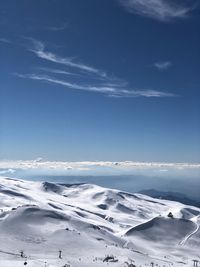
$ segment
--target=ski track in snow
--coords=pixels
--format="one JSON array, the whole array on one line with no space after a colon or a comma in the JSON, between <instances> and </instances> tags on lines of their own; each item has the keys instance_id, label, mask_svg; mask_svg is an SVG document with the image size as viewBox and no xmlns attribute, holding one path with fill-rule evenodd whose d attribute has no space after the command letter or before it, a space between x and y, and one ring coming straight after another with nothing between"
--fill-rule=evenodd
<instances>
[{"instance_id":1,"label":"ski track in snow","mask_svg":"<svg viewBox=\"0 0 200 267\"><path fill-rule=\"evenodd\" d=\"M182 246L184 246L189 239L197 233L200 228L200 223L199 225L198 219L200 219L200 215L199 215L193 220L195 223L196 227L197 228L193 230L195 231L193 231L187 235L185 237L182 241L180 241L179 245Z\"/></svg>"}]
</instances>

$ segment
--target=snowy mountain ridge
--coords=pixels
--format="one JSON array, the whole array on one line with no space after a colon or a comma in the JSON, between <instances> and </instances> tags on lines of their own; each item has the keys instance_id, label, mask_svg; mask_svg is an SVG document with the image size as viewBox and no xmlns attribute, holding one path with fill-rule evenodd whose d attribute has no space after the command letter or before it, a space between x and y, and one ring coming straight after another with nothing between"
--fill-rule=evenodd
<instances>
[{"instance_id":1,"label":"snowy mountain ridge","mask_svg":"<svg viewBox=\"0 0 200 267\"><path fill-rule=\"evenodd\" d=\"M104 188L96 185L84 184L63 185L46 182L35 182L3 177L0 177L0 267L23 266L24 262L30 267L42 266L55 267L72 266L76 267L105 266L127 266L131 264L138 266L157 264L159 266L191 266L194 259L199 260L200 232L200 208L189 206L177 202L152 198L141 194L132 194L122 191ZM174 217L167 217L170 211Z\"/></svg>"},{"instance_id":2,"label":"snowy mountain ridge","mask_svg":"<svg viewBox=\"0 0 200 267\"><path fill-rule=\"evenodd\" d=\"M173 201L180 202L187 205L199 207L200 209L200 202L189 197L184 194L178 192L162 191L157 190L153 189L148 189L146 190L141 190L137 193L139 193L150 196L154 198L164 199Z\"/></svg>"}]
</instances>

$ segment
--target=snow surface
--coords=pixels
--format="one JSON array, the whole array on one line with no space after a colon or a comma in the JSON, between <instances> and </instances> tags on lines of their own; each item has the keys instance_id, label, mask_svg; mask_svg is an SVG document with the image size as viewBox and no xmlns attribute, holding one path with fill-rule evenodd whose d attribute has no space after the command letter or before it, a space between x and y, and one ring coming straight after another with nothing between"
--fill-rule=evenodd
<instances>
[{"instance_id":1,"label":"snow surface","mask_svg":"<svg viewBox=\"0 0 200 267\"><path fill-rule=\"evenodd\" d=\"M24 266L25 261L29 267L41 266L52 267L62 267L66 266L75 267L106 266L129 266L125 262L132 263L137 266L158 266L162 267L173 266L192 266L192 259L200 259L200 209L195 207L185 205L177 202L157 199L140 194L133 194L89 184L62 185L45 182L35 182L3 177L0 177L0 267L15 267ZM103 261L106 256L114 256L115 262L109 262ZM59 260L59 250L62 250L62 258ZM173 214L173 219L167 216L169 212Z\"/></svg>"}]
</instances>

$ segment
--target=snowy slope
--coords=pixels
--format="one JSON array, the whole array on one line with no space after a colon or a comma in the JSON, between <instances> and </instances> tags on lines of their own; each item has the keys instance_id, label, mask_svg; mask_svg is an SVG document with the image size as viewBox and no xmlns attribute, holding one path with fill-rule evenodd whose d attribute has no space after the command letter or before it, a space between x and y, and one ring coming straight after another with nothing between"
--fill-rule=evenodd
<instances>
[{"instance_id":1,"label":"snowy slope","mask_svg":"<svg viewBox=\"0 0 200 267\"><path fill-rule=\"evenodd\" d=\"M157 199L140 194L132 194L88 184L70 185L61 185L50 183L36 182L0 177L0 267L24 266L26 258L28 265L33 267L40 266L62 267L66 265L83 267L98 266L127 266L126 261L131 263L131 258L136 266L149 264L153 262L159 266L169 266L173 264L191 266L193 258L198 260L200 243L200 209L192 206L187 206L177 202ZM108 263L103 261L107 255L114 255L118 261ZM168 218L169 211L173 214L175 218ZM58 258L60 249L62 253L62 259ZM23 258L19 255L23 251Z\"/></svg>"}]
</instances>

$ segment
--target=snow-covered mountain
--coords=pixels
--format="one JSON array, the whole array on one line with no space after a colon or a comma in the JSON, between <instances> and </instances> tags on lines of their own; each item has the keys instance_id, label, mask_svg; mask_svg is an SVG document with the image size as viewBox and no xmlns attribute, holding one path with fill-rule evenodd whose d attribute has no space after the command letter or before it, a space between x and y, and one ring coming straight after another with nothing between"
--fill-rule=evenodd
<instances>
[{"instance_id":1,"label":"snow-covered mountain","mask_svg":"<svg viewBox=\"0 0 200 267\"><path fill-rule=\"evenodd\" d=\"M176 202L152 198L141 194L133 194L89 184L62 185L45 182L36 182L0 177L0 267L17 267L25 265L33 267L40 266L57 267L70 266L79 267L102 266L128 266L132 263L137 266L153 265L162 267L166 266L192 266L194 260L199 260L200 254L199 250L200 244L200 208L189 206ZM167 216L171 211L172 217Z\"/></svg>"}]
</instances>

